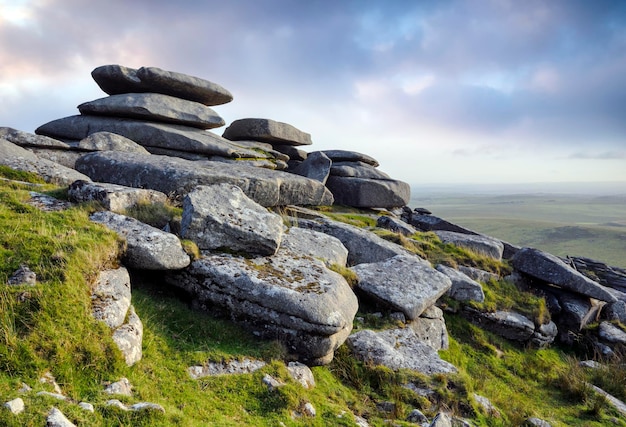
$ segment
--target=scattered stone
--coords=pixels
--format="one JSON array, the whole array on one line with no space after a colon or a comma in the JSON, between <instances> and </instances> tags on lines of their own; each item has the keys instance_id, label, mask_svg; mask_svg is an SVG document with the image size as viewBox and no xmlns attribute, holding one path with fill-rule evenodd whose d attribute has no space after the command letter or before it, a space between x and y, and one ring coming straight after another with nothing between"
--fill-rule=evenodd
<instances>
[{"instance_id":1,"label":"scattered stone","mask_svg":"<svg viewBox=\"0 0 626 427\"><path fill-rule=\"evenodd\" d=\"M19 389L18 390L19 393L26 393L32 391L32 388L28 385L27 384L22 382L22 383Z\"/></svg>"},{"instance_id":2,"label":"scattered stone","mask_svg":"<svg viewBox=\"0 0 626 427\"><path fill-rule=\"evenodd\" d=\"M106 211L100 211L91 215L90 219L94 222L99 223L114 231L127 240L127 249L124 257L125 263L128 267L133 268L152 270L174 270L186 267L190 262L190 258L183 249L180 240L173 234L165 232L132 218Z\"/></svg>"},{"instance_id":3,"label":"scattered stone","mask_svg":"<svg viewBox=\"0 0 626 427\"><path fill-rule=\"evenodd\" d=\"M67 397L62 394L58 393L54 393L46 391L40 391L35 394L38 396L44 396L54 398L54 399L63 401L67 400Z\"/></svg>"},{"instance_id":4,"label":"scattered stone","mask_svg":"<svg viewBox=\"0 0 626 427\"><path fill-rule=\"evenodd\" d=\"M626 344L626 334L623 330L616 326L608 322L604 321L600 323L598 331L598 336L603 340L608 343L621 344Z\"/></svg>"},{"instance_id":5,"label":"scattered stone","mask_svg":"<svg viewBox=\"0 0 626 427\"><path fill-rule=\"evenodd\" d=\"M14 272L8 280L8 285L17 286L21 285L32 286L36 286L36 273L31 270L28 266L23 264Z\"/></svg>"},{"instance_id":6,"label":"scattered stone","mask_svg":"<svg viewBox=\"0 0 626 427\"><path fill-rule=\"evenodd\" d=\"M522 248L512 259L512 266L519 271L549 284L552 284L582 295L608 302L613 302L617 300L615 296L606 288L598 283L591 280L569 266L557 257L548 253L532 248Z\"/></svg>"},{"instance_id":7,"label":"scattered stone","mask_svg":"<svg viewBox=\"0 0 626 427\"><path fill-rule=\"evenodd\" d=\"M46 421L46 427L75 427L75 425L57 408L53 407L48 414Z\"/></svg>"},{"instance_id":8,"label":"scattered stone","mask_svg":"<svg viewBox=\"0 0 626 427\"><path fill-rule=\"evenodd\" d=\"M592 360L585 360L579 362L579 366L586 368L593 369L598 369L602 368L602 364L596 361Z\"/></svg>"},{"instance_id":9,"label":"scattered stone","mask_svg":"<svg viewBox=\"0 0 626 427\"><path fill-rule=\"evenodd\" d=\"M392 208L406 205L410 199L410 187L407 183L397 180L386 179L388 180L360 178L352 178L340 177L331 175L326 182L326 186L330 190L334 197L336 205L343 205L357 207Z\"/></svg>"},{"instance_id":10,"label":"scattered stone","mask_svg":"<svg viewBox=\"0 0 626 427\"><path fill-rule=\"evenodd\" d=\"M123 324L114 331L112 337L124 357L127 366L132 366L142 359L142 354L143 324L133 308L131 304L128 314L126 323Z\"/></svg>"},{"instance_id":11,"label":"scattered stone","mask_svg":"<svg viewBox=\"0 0 626 427\"><path fill-rule=\"evenodd\" d=\"M91 294L92 304L92 314L95 319L106 323L109 328L114 329L120 327L124 322L131 304L131 298L130 277L128 271L124 266L114 270L105 270L100 272L97 279Z\"/></svg>"},{"instance_id":12,"label":"scattered stone","mask_svg":"<svg viewBox=\"0 0 626 427\"><path fill-rule=\"evenodd\" d=\"M388 413L392 413L396 411L396 404L393 402L388 401L384 401L382 402L377 402L376 405L376 409L379 411Z\"/></svg>"},{"instance_id":13,"label":"scattered stone","mask_svg":"<svg viewBox=\"0 0 626 427\"><path fill-rule=\"evenodd\" d=\"M450 267L440 264L436 266L436 270L446 275L450 279L452 284L447 294L449 296L455 300L460 301L470 301L483 302L485 297L482 285L459 271Z\"/></svg>"},{"instance_id":14,"label":"scattered stone","mask_svg":"<svg viewBox=\"0 0 626 427\"><path fill-rule=\"evenodd\" d=\"M168 71L155 67L143 67L135 69L117 65L107 65L98 67L92 71L91 75L101 89L109 95L128 93L138 93L149 92L160 93L191 101L199 102L205 105L211 106L224 104L232 101L233 97L231 93L219 85L215 83L199 78L180 73Z\"/></svg>"},{"instance_id":15,"label":"scattered stone","mask_svg":"<svg viewBox=\"0 0 626 427\"><path fill-rule=\"evenodd\" d=\"M141 119L182 125L206 129L216 128L225 125L224 120L212 109L200 103L186 100L166 95L154 93L129 93L110 96L81 104L77 107L82 114L91 115L113 116L123 118Z\"/></svg>"},{"instance_id":16,"label":"scattered stone","mask_svg":"<svg viewBox=\"0 0 626 427\"><path fill-rule=\"evenodd\" d=\"M356 425L359 427L369 427L369 425L368 421L364 418L355 415L354 417Z\"/></svg>"},{"instance_id":17,"label":"scattered stone","mask_svg":"<svg viewBox=\"0 0 626 427\"><path fill-rule=\"evenodd\" d=\"M329 266L335 264L344 267L347 265L348 251L338 238L313 230L296 227L291 227L283 234L281 242L281 247L294 253L306 255L323 260Z\"/></svg>"},{"instance_id":18,"label":"scattered stone","mask_svg":"<svg viewBox=\"0 0 626 427\"><path fill-rule=\"evenodd\" d=\"M432 268L428 262L416 256L396 256L387 260L376 263L360 264L351 268L358 276L357 289L371 297L404 313L407 318L412 320L417 318L427 308L431 306L451 288L451 282L449 278Z\"/></svg>"},{"instance_id":19,"label":"scattered stone","mask_svg":"<svg viewBox=\"0 0 626 427\"><path fill-rule=\"evenodd\" d=\"M99 203L107 210L118 213L122 213L126 210L138 204L155 204L159 203L164 204L167 202L167 196L163 193L153 190L127 187L119 185L106 183L98 183L79 180L70 185L68 191L68 197L70 201L77 203L95 201Z\"/></svg>"},{"instance_id":20,"label":"scattered stone","mask_svg":"<svg viewBox=\"0 0 626 427\"><path fill-rule=\"evenodd\" d=\"M307 159L294 168L289 170L292 173L316 180L324 184L326 183L330 173L332 162L326 155L321 152L320 151L309 153Z\"/></svg>"},{"instance_id":21,"label":"scattered stone","mask_svg":"<svg viewBox=\"0 0 626 427\"><path fill-rule=\"evenodd\" d=\"M428 423L428 418L418 409L413 409L409 414L407 417L406 421L417 424L421 424Z\"/></svg>"},{"instance_id":22,"label":"scattered stone","mask_svg":"<svg viewBox=\"0 0 626 427\"><path fill-rule=\"evenodd\" d=\"M486 414L491 417L500 418L501 416L500 411L493 405L489 399L483 396L473 393L473 397Z\"/></svg>"},{"instance_id":23,"label":"scattered stone","mask_svg":"<svg viewBox=\"0 0 626 427\"><path fill-rule=\"evenodd\" d=\"M376 227L383 228L401 234L405 236L410 236L417 232L413 227L398 219L387 215L382 215L378 217Z\"/></svg>"},{"instance_id":24,"label":"scattered stone","mask_svg":"<svg viewBox=\"0 0 626 427\"><path fill-rule=\"evenodd\" d=\"M82 409L89 412L95 412L95 410L93 404L85 402L81 402L77 405Z\"/></svg>"},{"instance_id":25,"label":"scattered stone","mask_svg":"<svg viewBox=\"0 0 626 427\"><path fill-rule=\"evenodd\" d=\"M322 152L334 162L332 163L341 162L361 162L375 167L379 167L379 162L375 159L365 154L352 151L344 150L323 150Z\"/></svg>"},{"instance_id":26,"label":"scattered stone","mask_svg":"<svg viewBox=\"0 0 626 427\"><path fill-rule=\"evenodd\" d=\"M24 411L25 407L24 402L20 397L13 399L4 403L3 407L8 409L11 413L16 415L19 414Z\"/></svg>"},{"instance_id":27,"label":"scattered stone","mask_svg":"<svg viewBox=\"0 0 626 427\"><path fill-rule=\"evenodd\" d=\"M434 418L429 427L452 427L452 420L447 414L440 412Z\"/></svg>"},{"instance_id":28,"label":"scattered stone","mask_svg":"<svg viewBox=\"0 0 626 427\"><path fill-rule=\"evenodd\" d=\"M531 338L535 330L535 326L533 322L524 316L518 313L509 311L497 311L493 313L487 312L482 312L467 306L460 312L472 322L484 329L488 330L507 339L524 342Z\"/></svg>"},{"instance_id":29,"label":"scattered stone","mask_svg":"<svg viewBox=\"0 0 626 427\"><path fill-rule=\"evenodd\" d=\"M147 402L140 402L134 404L127 408L131 411L155 411L163 413L165 413L165 410L161 405L153 403Z\"/></svg>"},{"instance_id":30,"label":"scattered stone","mask_svg":"<svg viewBox=\"0 0 626 427\"><path fill-rule=\"evenodd\" d=\"M115 407L119 409L124 411L128 411L129 410L127 406L117 399L112 399L105 402L105 406L110 406Z\"/></svg>"},{"instance_id":31,"label":"scattered stone","mask_svg":"<svg viewBox=\"0 0 626 427\"><path fill-rule=\"evenodd\" d=\"M607 392L596 386L592 384L588 384L595 392L605 397L608 403L616 409L622 416L626 416L626 404L622 401L613 396Z\"/></svg>"},{"instance_id":32,"label":"scattered stone","mask_svg":"<svg viewBox=\"0 0 626 427\"><path fill-rule=\"evenodd\" d=\"M315 380L313 374L311 370L308 366L298 362L289 362L287 369L289 374L294 380L298 382L306 389L310 389L315 387Z\"/></svg>"},{"instance_id":33,"label":"scattered stone","mask_svg":"<svg viewBox=\"0 0 626 427\"><path fill-rule=\"evenodd\" d=\"M311 417L315 417L316 415L316 410L314 406L309 402L307 402L303 405L302 410L302 412L304 416Z\"/></svg>"},{"instance_id":34,"label":"scattered stone","mask_svg":"<svg viewBox=\"0 0 626 427\"><path fill-rule=\"evenodd\" d=\"M298 218L296 220L299 227L311 229L320 232L333 236L340 240L348 250L348 257L347 261L348 265L355 265L363 263L373 263L386 260L397 255L408 255L418 257L398 245L383 239L373 233L358 227L325 218L321 218L317 220L310 220Z\"/></svg>"},{"instance_id":35,"label":"scattered stone","mask_svg":"<svg viewBox=\"0 0 626 427\"><path fill-rule=\"evenodd\" d=\"M49 212L54 212L63 211L71 207L73 205L66 201L55 198L48 195L36 192L29 192L30 198L27 202L30 206L33 206L42 211Z\"/></svg>"},{"instance_id":36,"label":"scattered stone","mask_svg":"<svg viewBox=\"0 0 626 427\"><path fill-rule=\"evenodd\" d=\"M359 161L352 162L344 161L334 161L332 165L330 172L331 175L341 177L364 178L368 179L385 180L391 179L391 177L387 174L366 163Z\"/></svg>"},{"instance_id":37,"label":"scattered stone","mask_svg":"<svg viewBox=\"0 0 626 427\"><path fill-rule=\"evenodd\" d=\"M554 341L558 334L558 329L556 325L552 320L549 323L543 324L536 328L530 341L532 345L536 348L545 348Z\"/></svg>"},{"instance_id":38,"label":"scattered stone","mask_svg":"<svg viewBox=\"0 0 626 427\"><path fill-rule=\"evenodd\" d=\"M90 180L86 175L46 159L42 159L31 152L0 137L0 165L4 165L16 170L34 173L40 176L47 182L62 186L68 185L77 180Z\"/></svg>"},{"instance_id":39,"label":"scattered stone","mask_svg":"<svg viewBox=\"0 0 626 427\"><path fill-rule=\"evenodd\" d=\"M551 424L544 420L534 417L530 417L525 421L524 426L527 427L552 427Z\"/></svg>"},{"instance_id":40,"label":"scattered stone","mask_svg":"<svg viewBox=\"0 0 626 427\"><path fill-rule=\"evenodd\" d=\"M269 374L265 374L262 379L262 382L267 386L270 391L272 391L280 387L285 385L284 383L276 379L270 375Z\"/></svg>"},{"instance_id":41,"label":"scattered stone","mask_svg":"<svg viewBox=\"0 0 626 427\"><path fill-rule=\"evenodd\" d=\"M394 329L377 332L370 330L362 330L348 337L346 343L357 358L365 363L371 363L375 365L382 365L394 370L401 369L411 369L429 375L440 373L453 373L457 371L453 365L440 359L436 351L431 347L421 342L410 327L403 329Z\"/></svg>"},{"instance_id":42,"label":"scattered stone","mask_svg":"<svg viewBox=\"0 0 626 427\"><path fill-rule=\"evenodd\" d=\"M183 212L181 226L181 233L184 238L194 241L201 250L212 250L222 248L232 251L264 256L276 253L281 242L283 225L282 218L278 215L270 212L265 208L247 197L240 188L234 185L225 183L209 186L198 186L183 199Z\"/></svg>"},{"instance_id":43,"label":"scattered stone","mask_svg":"<svg viewBox=\"0 0 626 427\"><path fill-rule=\"evenodd\" d=\"M288 124L267 119L253 118L242 119L236 120L230 124L223 133L223 137L229 140L253 140L275 144L290 145L296 146L312 144L311 135L300 130Z\"/></svg>"},{"instance_id":44,"label":"scattered stone","mask_svg":"<svg viewBox=\"0 0 626 427\"><path fill-rule=\"evenodd\" d=\"M96 151L110 151L133 152L141 154L150 154L145 148L132 140L116 133L102 131L93 133L82 139L74 145L75 149L89 152Z\"/></svg>"},{"instance_id":45,"label":"scattered stone","mask_svg":"<svg viewBox=\"0 0 626 427\"><path fill-rule=\"evenodd\" d=\"M62 394L62 391L60 387L57 383L53 375L48 371L49 372L45 372L39 380L40 384L48 384L52 386L54 390L54 392L58 394Z\"/></svg>"},{"instance_id":46,"label":"scattered stone","mask_svg":"<svg viewBox=\"0 0 626 427\"><path fill-rule=\"evenodd\" d=\"M319 205L332 204L332 199L323 184L317 181L280 171L275 171L242 165L237 165L206 161L202 162L190 161L178 158L130 153L108 152L88 154L77 161L77 168L92 176L95 181L110 182L136 188L149 188L160 191L168 195L183 196L199 185L208 185L226 183L237 185L250 198L263 206L304 205Z\"/></svg>"},{"instance_id":47,"label":"scattered stone","mask_svg":"<svg viewBox=\"0 0 626 427\"><path fill-rule=\"evenodd\" d=\"M241 374L249 374L265 366L267 362L245 358L242 361L234 360L227 362L209 362L205 365L201 366L193 366L188 368L187 371L192 379L198 379L209 376Z\"/></svg>"},{"instance_id":48,"label":"scattered stone","mask_svg":"<svg viewBox=\"0 0 626 427\"><path fill-rule=\"evenodd\" d=\"M499 240L489 237L481 235L471 235L448 231L435 231L435 233L443 243L451 244L468 249L474 252L496 260L502 260L502 256L504 248L503 244Z\"/></svg>"},{"instance_id":49,"label":"scattered stone","mask_svg":"<svg viewBox=\"0 0 626 427\"><path fill-rule=\"evenodd\" d=\"M108 394L115 395L115 394L119 395L130 396L132 395L132 386L127 378L121 378L119 381L111 383L105 388L104 392Z\"/></svg>"}]
</instances>

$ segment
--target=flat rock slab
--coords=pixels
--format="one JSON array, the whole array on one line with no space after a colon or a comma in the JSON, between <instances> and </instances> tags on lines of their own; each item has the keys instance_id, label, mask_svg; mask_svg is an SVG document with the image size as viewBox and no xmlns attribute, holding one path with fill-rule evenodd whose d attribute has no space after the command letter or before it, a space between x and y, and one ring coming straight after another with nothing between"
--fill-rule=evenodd
<instances>
[{"instance_id":1,"label":"flat rock slab","mask_svg":"<svg viewBox=\"0 0 626 427\"><path fill-rule=\"evenodd\" d=\"M443 243L453 244L453 245L464 248L481 255L497 260L502 260L504 246L501 241L493 238L481 235L472 235L448 231L435 231L435 233Z\"/></svg>"},{"instance_id":2,"label":"flat rock slab","mask_svg":"<svg viewBox=\"0 0 626 427\"><path fill-rule=\"evenodd\" d=\"M576 293L607 302L613 302L617 300L611 290L588 278L572 268L557 257L548 253L532 248L521 248L512 259L512 264L515 269L523 273L547 283L552 284Z\"/></svg>"},{"instance_id":3,"label":"flat rock slab","mask_svg":"<svg viewBox=\"0 0 626 427\"><path fill-rule=\"evenodd\" d=\"M380 215L377 220L377 227L387 229L394 232L399 233L405 236L410 236L416 233L417 231L415 228L401 220L390 216L384 215Z\"/></svg>"},{"instance_id":4,"label":"flat rock slab","mask_svg":"<svg viewBox=\"0 0 626 427\"><path fill-rule=\"evenodd\" d=\"M280 247L288 250L293 253L297 254L310 256L322 260L328 265L336 264L345 267L347 263L348 251L339 239L330 235L313 230L296 227L290 227L283 235Z\"/></svg>"},{"instance_id":5,"label":"flat rock slab","mask_svg":"<svg viewBox=\"0 0 626 427\"><path fill-rule=\"evenodd\" d=\"M174 270L183 268L189 265L190 259L183 249L179 239L174 235L143 223L133 218L107 211L94 212L90 217L91 221L101 224L117 233L122 237L126 239L127 247L124 257L125 265L132 268L151 270Z\"/></svg>"},{"instance_id":6,"label":"flat rock slab","mask_svg":"<svg viewBox=\"0 0 626 427\"><path fill-rule=\"evenodd\" d=\"M352 322L358 306L356 297L342 276L327 269L321 261L281 249L275 256L249 259L224 255L206 255L192 263L190 267L168 277L168 283L183 288L202 305L215 305L229 312L232 318L260 335L283 341L291 352L295 353L302 362L309 364L325 364L332 360L334 350L342 344L352 329Z\"/></svg>"},{"instance_id":7,"label":"flat rock slab","mask_svg":"<svg viewBox=\"0 0 626 427\"><path fill-rule=\"evenodd\" d=\"M434 349L419 340L412 329L407 328L376 332L371 330L363 330L351 335L346 341L356 358L366 363L385 366L393 370L406 369L414 370L427 375L439 374L456 373L457 369L451 364L442 360Z\"/></svg>"},{"instance_id":8,"label":"flat rock slab","mask_svg":"<svg viewBox=\"0 0 626 427\"><path fill-rule=\"evenodd\" d=\"M201 103L209 106L225 104L233 100L232 94L222 86L204 79L180 73L168 71L155 67L143 67L135 69L118 65L104 65L93 70L91 75L101 89L106 93L110 95L128 93L137 93L148 92L159 93L187 100Z\"/></svg>"},{"instance_id":9,"label":"flat rock slab","mask_svg":"<svg viewBox=\"0 0 626 427\"><path fill-rule=\"evenodd\" d=\"M356 207L392 208L408 205L410 198L410 187L407 183L397 180L379 180L360 178L352 178L333 176L328 177L326 185L333 195L335 200L335 204Z\"/></svg>"},{"instance_id":10,"label":"flat rock slab","mask_svg":"<svg viewBox=\"0 0 626 427\"><path fill-rule=\"evenodd\" d=\"M434 215L417 212L412 212L409 217L407 222L423 231L450 231L464 234L475 235L480 234L461 226L452 223Z\"/></svg>"},{"instance_id":11,"label":"flat rock slab","mask_svg":"<svg viewBox=\"0 0 626 427\"><path fill-rule=\"evenodd\" d=\"M265 366L266 362L259 360L245 358L242 360L233 360L226 362L214 362L210 361L203 365L190 366L187 371L192 379L198 379L210 376L245 374L249 374L258 370Z\"/></svg>"},{"instance_id":12,"label":"flat rock slab","mask_svg":"<svg viewBox=\"0 0 626 427\"><path fill-rule=\"evenodd\" d=\"M128 138L114 133L104 131L92 133L74 144L72 144L72 148L78 150L91 152L92 151L113 151L134 152L142 154L149 154L149 152L142 146Z\"/></svg>"},{"instance_id":13,"label":"flat rock slab","mask_svg":"<svg viewBox=\"0 0 626 427\"><path fill-rule=\"evenodd\" d=\"M343 150L323 150L322 152L334 162L361 162L375 167L379 167L379 162L371 156L361 153L353 151Z\"/></svg>"},{"instance_id":14,"label":"flat rock slab","mask_svg":"<svg viewBox=\"0 0 626 427\"><path fill-rule=\"evenodd\" d=\"M383 239L370 231L354 226L326 218L322 218L315 220L297 218L295 220L299 227L310 229L330 235L339 239L348 250L348 257L347 261L348 265L355 265L363 263L373 263L386 260L397 255L410 255L418 257L402 247L389 241Z\"/></svg>"},{"instance_id":15,"label":"flat rock slab","mask_svg":"<svg viewBox=\"0 0 626 427\"><path fill-rule=\"evenodd\" d=\"M81 140L94 133L105 131L121 135L145 147L156 147L209 155L238 158L257 158L260 154L256 151L236 146L226 139L208 131L187 126L152 122L130 119L96 116L77 115L58 119L47 123L34 130L38 134L62 139Z\"/></svg>"},{"instance_id":16,"label":"flat rock slab","mask_svg":"<svg viewBox=\"0 0 626 427\"><path fill-rule=\"evenodd\" d=\"M33 147L59 149L68 149L71 147L67 143L46 136L33 134L8 127L0 127L0 139L4 139L14 144L24 147Z\"/></svg>"},{"instance_id":17,"label":"flat rock slab","mask_svg":"<svg viewBox=\"0 0 626 427\"><path fill-rule=\"evenodd\" d=\"M357 289L362 292L392 308L401 311L410 320L416 319L425 310L432 305L451 288L451 280L445 275L432 268L429 263L416 256L396 256L387 260L375 263L357 265L351 268L358 276Z\"/></svg>"},{"instance_id":18,"label":"flat rock slab","mask_svg":"<svg viewBox=\"0 0 626 427\"><path fill-rule=\"evenodd\" d=\"M90 181L89 177L73 169L61 165L52 161L40 158L31 152L0 137L0 164L16 170L34 173L40 176L47 182L63 186L68 185L77 180L83 180Z\"/></svg>"},{"instance_id":19,"label":"flat rock slab","mask_svg":"<svg viewBox=\"0 0 626 427\"><path fill-rule=\"evenodd\" d=\"M283 222L280 216L271 212L246 196L240 188L231 184L224 183L208 186L199 186L185 196L183 203L183 211L181 225L181 236L195 242L201 250L212 250L220 248L237 252L241 251L248 254L265 256L275 254L280 244L283 232Z\"/></svg>"},{"instance_id":20,"label":"flat rock slab","mask_svg":"<svg viewBox=\"0 0 626 427\"><path fill-rule=\"evenodd\" d=\"M224 120L212 109L200 103L156 93L129 93L125 94L114 95L81 104L77 107L81 114L88 115L99 115L146 120L184 125L204 129L218 128L225 125Z\"/></svg>"},{"instance_id":21,"label":"flat rock slab","mask_svg":"<svg viewBox=\"0 0 626 427\"><path fill-rule=\"evenodd\" d=\"M367 163L359 161L354 162L340 161L333 161L330 173L331 175L336 176L360 178L373 179L392 179L389 175L377 169L373 166Z\"/></svg>"},{"instance_id":22,"label":"flat rock slab","mask_svg":"<svg viewBox=\"0 0 626 427\"><path fill-rule=\"evenodd\" d=\"M475 324L481 327L505 338L523 342L529 340L533 335L535 331L535 326L532 321L519 313L507 311L485 312L481 312L469 307L465 307L461 313Z\"/></svg>"},{"instance_id":23,"label":"flat rock slab","mask_svg":"<svg viewBox=\"0 0 626 427\"><path fill-rule=\"evenodd\" d=\"M144 203L149 204L160 203L165 204L167 201L167 196L163 193L153 190L129 187L107 183L98 183L79 180L70 185L68 191L68 199L75 203L95 201L99 203L107 210L118 213L122 213L126 210L138 204Z\"/></svg>"},{"instance_id":24,"label":"flat rock slab","mask_svg":"<svg viewBox=\"0 0 626 427\"><path fill-rule=\"evenodd\" d=\"M457 301L469 301L484 302L485 297L482 285L461 272L453 268L440 264L436 268L436 269L450 278L452 285L447 294L453 299Z\"/></svg>"},{"instance_id":25,"label":"flat rock slab","mask_svg":"<svg viewBox=\"0 0 626 427\"><path fill-rule=\"evenodd\" d=\"M126 317L131 304L131 298L130 277L126 268L121 267L114 270L105 270L100 272L97 279L91 294L92 304L92 314L95 319L104 322L109 328L114 329L122 325Z\"/></svg>"},{"instance_id":26,"label":"flat rock slab","mask_svg":"<svg viewBox=\"0 0 626 427\"><path fill-rule=\"evenodd\" d=\"M263 206L302 205L326 205L332 202L332 198L320 182L284 172L258 168L243 165L204 161L191 161L167 156L143 155L132 153L103 152L88 154L77 161L77 169L92 177L96 181L113 183L138 188L149 188L171 195L183 196L191 191L198 185L208 185L226 183L238 186L250 198Z\"/></svg>"},{"instance_id":27,"label":"flat rock slab","mask_svg":"<svg viewBox=\"0 0 626 427\"><path fill-rule=\"evenodd\" d=\"M284 123L268 119L256 118L237 119L229 125L223 133L223 137L230 140L253 140L270 143L295 146L308 145L312 145L311 135L298 129L291 125Z\"/></svg>"}]
</instances>

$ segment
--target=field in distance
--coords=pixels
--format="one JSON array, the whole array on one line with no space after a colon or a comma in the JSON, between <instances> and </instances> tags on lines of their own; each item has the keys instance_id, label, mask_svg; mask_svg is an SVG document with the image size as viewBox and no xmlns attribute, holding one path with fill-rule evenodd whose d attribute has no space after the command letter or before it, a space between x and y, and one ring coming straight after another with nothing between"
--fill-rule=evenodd
<instances>
[{"instance_id":1,"label":"field in distance","mask_svg":"<svg viewBox=\"0 0 626 427\"><path fill-rule=\"evenodd\" d=\"M426 207L435 215L478 232L507 241L515 245L532 247L544 250L558 256L581 256L597 259L610 265L626 268L626 195L527 194L500 195L496 194L460 194L427 192L414 189L410 207Z\"/></svg>"}]
</instances>

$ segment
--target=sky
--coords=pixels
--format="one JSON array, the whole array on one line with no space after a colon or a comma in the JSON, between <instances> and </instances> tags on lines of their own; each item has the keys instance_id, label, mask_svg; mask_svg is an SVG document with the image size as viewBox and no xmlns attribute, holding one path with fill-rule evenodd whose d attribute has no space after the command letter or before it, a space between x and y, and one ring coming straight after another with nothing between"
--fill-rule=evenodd
<instances>
[{"instance_id":1,"label":"sky","mask_svg":"<svg viewBox=\"0 0 626 427\"><path fill-rule=\"evenodd\" d=\"M200 77L222 85L234 95L233 102L213 108L228 123L248 116L286 122L312 135L313 144L306 151L341 149L363 152L379 160L381 170L413 185L624 181L626 189L626 0L439 0L435 1L371 0L131 0L0 0L0 124L29 132L48 121L76 114L78 104L105 96L89 75L95 67L112 63L134 68L152 66ZM220 136L226 127L213 130Z\"/></svg>"}]
</instances>

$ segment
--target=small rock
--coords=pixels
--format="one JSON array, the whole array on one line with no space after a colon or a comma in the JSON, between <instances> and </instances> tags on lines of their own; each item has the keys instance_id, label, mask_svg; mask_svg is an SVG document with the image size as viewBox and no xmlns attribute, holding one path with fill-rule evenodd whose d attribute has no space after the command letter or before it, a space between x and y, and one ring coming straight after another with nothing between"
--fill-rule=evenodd
<instances>
[{"instance_id":1,"label":"small rock","mask_svg":"<svg viewBox=\"0 0 626 427\"><path fill-rule=\"evenodd\" d=\"M112 406L124 411L128 411L129 410L127 406L125 405L120 401L116 399L112 399L105 402L105 406Z\"/></svg>"},{"instance_id":2,"label":"small rock","mask_svg":"<svg viewBox=\"0 0 626 427\"><path fill-rule=\"evenodd\" d=\"M409 422L415 423L419 424L428 423L428 419L420 410L416 409L415 409L411 411L406 420Z\"/></svg>"},{"instance_id":3,"label":"small rock","mask_svg":"<svg viewBox=\"0 0 626 427\"><path fill-rule=\"evenodd\" d=\"M596 361L592 360L585 360L579 362L579 366L586 368L594 369L598 369L602 367L602 364Z\"/></svg>"},{"instance_id":4,"label":"small rock","mask_svg":"<svg viewBox=\"0 0 626 427\"><path fill-rule=\"evenodd\" d=\"M61 411L57 408L53 407L48 414L46 421L46 427L75 427L75 424L69 421Z\"/></svg>"},{"instance_id":5,"label":"small rock","mask_svg":"<svg viewBox=\"0 0 626 427\"><path fill-rule=\"evenodd\" d=\"M450 418L447 414L440 412L435 417L431 423L429 427L452 427L452 422Z\"/></svg>"},{"instance_id":6,"label":"small rock","mask_svg":"<svg viewBox=\"0 0 626 427\"><path fill-rule=\"evenodd\" d=\"M394 320L402 323L406 323L406 316L401 312L394 312L389 315L390 320Z\"/></svg>"},{"instance_id":7,"label":"small rock","mask_svg":"<svg viewBox=\"0 0 626 427\"><path fill-rule=\"evenodd\" d=\"M35 286L36 284L36 275L29 267L25 265L21 265L13 274L8 280L8 284L14 286L18 285L22 285Z\"/></svg>"},{"instance_id":8,"label":"small rock","mask_svg":"<svg viewBox=\"0 0 626 427\"><path fill-rule=\"evenodd\" d=\"M298 382L306 389L315 388L315 380L313 374L311 370L307 365L297 362L289 362L287 369L290 375L294 380Z\"/></svg>"},{"instance_id":9,"label":"small rock","mask_svg":"<svg viewBox=\"0 0 626 427\"><path fill-rule=\"evenodd\" d=\"M478 404L485 412L488 416L499 418L501 415L498 409L493 405L489 399L483 396L474 393L473 396Z\"/></svg>"},{"instance_id":10,"label":"small rock","mask_svg":"<svg viewBox=\"0 0 626 427\"><path fill-rule=\"evenodd\" d=\"M270 374L265 374L262 380L264 384L266 384L267 385L269 390L271 391L284 385L284 383L283 383L269 375Z\"/></svg>"},{"instance_id":11,"label":"small rock","mask_svg":"<svg viewBox=\"0 0 626 427\"><path fill-rule=\"evenodd\" d=\"M369 424L367 420L359 416L356 416L355 414L355 422L358 427L369 427Z\"/></svg>"},{"instance_id":12,"label":"small rock","mask_svg":"<svg viewBox=\"0 0 626 427\"><path fill-rule=\"evenodd\" d=\"M118 381L110 384L105 388L104 392L108 394L116 394L128 396L132 396L132 386L127 378L122 378Z\"/></svg>"},{"instance_id":13,"label":"small rock","mask_svg":"<svg viewBox=\"0 0 626 427\"><path fill-rule=\"evenodd\" d=\"M53 386L54 390L54 392L58 394L62 394L62 390L56 382L55 378L54 377L50 372L45 372L39 380L41 384L49 384Z\"/></svg>"},{"instance_id":14,"label":"small rock","mask_svg":"<svg viewBox=\"0 0 626 427\"><path fill-rule=\"evenodd\" d=\"M41 391L37 393L37 396L46 396L54 398L58 400L67 400L67 397L61 394L57 393L53 393L45 391Z\"/></svg>"},{"instance_id":15,"label":"small rock","mask_svg":"<svg viewBox=\"0 0 626 427\"><path fill-rule=\"evenodd\" d=\"M379 411L387 413L391 413L395 412L396 408L396 404L393 402L387 401L383 401L385 402L380 402L376 403L376 407Z\"/></svg>"},{"instance_id":16,"label":"small rock","mask_svg":"<svg viewBox=\"0 0 626 427\"><path fill-rule=\"evenodd\" d=\"M21 398L18 397L3 404L3 407L7 408L10 412L14 414L18 414L24 411L25 407L24 402Z\"/></svg>"},{"instance_id":17,"label":"small rock","mask_svg":"<svg viewBox=\"0 0 626 427\"><path fill-rule=\"evenodd\" d=\"M316 415L316 410L314 406L309 402L303 405L302 412L305 416L311 417L315 417Z\"/></svg>"},{"instance_id":18,"label":"small rock","mask_svg":"<svg viewBox=\"0 0 626 427\"><path fill-rule=\"evenodd\" d=\"M129 407L129 410L134 411L144 411L142 410L151 411L156 411L160 412L165 413L165 410L161 405L153 403L147 402L140 402L135 404L134 404Z\"/></svg>"},{"instance_id":19,"label":"small rock","mask_svg":"<svg viewBox=\"0 0 626 427\"><path fill-rule=\"evenodd\" d=\"M90 403L84 402L80 402L78 405L80 408L86 411L90 412L94 412L94 406Z\"/></svg>"},{"instance_id":20,"label":"small rock","mask_svg":"<svg viewBox=\"0 0 626 427\"><path fill-rule=\"evenodd\" d=\"M21 386L18 390L19 393L26 393L32 391L32 388L25 383L22 382Z\"/></svg>"},{"instance_id":21,"label":"small rock","mask_svg":"<svg viewBox=\"0 0 626 427\"><path fill-rule=\"evenodd\" d=\"M533 427L551 427L551 424L546 421L543 420L535 417L530 417L532 418L529 418L525 421L524 426Z\"/></svg>"},{"instance_id":22,"label":"small rock","mask_svg":"<svg viewBox=\"0 0 626 427\"><path fill-rule=\"evenodd\" d=\"M228 362L209 362L203 366L190 366L187 370L192 379L197 379L209 376L240 374L246 374L251 373L265 366L267 362L245 358L241 361L235 360Z\"/></svg>"}]
</instances>

